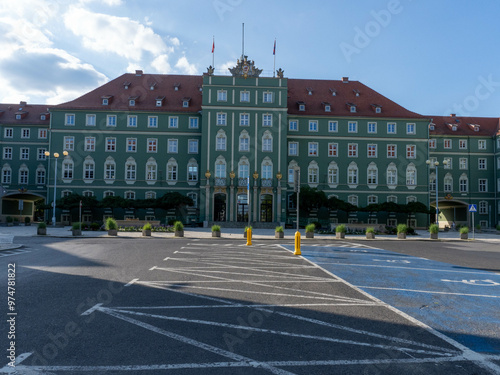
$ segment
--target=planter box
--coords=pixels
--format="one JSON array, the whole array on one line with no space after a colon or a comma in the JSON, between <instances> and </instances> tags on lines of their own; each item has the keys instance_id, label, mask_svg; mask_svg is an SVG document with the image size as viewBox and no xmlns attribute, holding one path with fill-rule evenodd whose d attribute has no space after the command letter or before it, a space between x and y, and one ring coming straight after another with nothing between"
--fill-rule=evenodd
<instances>
[{"instance_id":1,"label":"planter box","mask_svg":"<svg viewBox=\"0 0 500 375\"><path fill-rule=\"evenodd\" d=\"M314 232L306 232L306 238L314 238Z\"/></svg>"},{"instance_id":2,"label":"planter box","mask_svg":"<svg viewBox=\"0 0 500 375\"><path fill-rule=\"evenodd\" d=\"M183 230L181 231L175 231L175 237L184 237L184 232Z\"/></svg>"},{"instance_id":3,"label":"planter box","mask_svg":"<svg viewBox=\"0 0 500 375\"><path fill-rule=\"evenodd\" d=\"M366 239L375 239L375 233L366 233Z\"/></svg>"},{"instance_id":4,"label":"planter box","mask_svg":"<svg viewBox=\"0 0 500 375\"><path fill-rule=\"evenodd\" d=\"M151 230L142 230L142 236L151 236Z\"/></svg>"},{"instance_id":5,"label":"planter box","mask_svg":"<svg viewBox=\"0 0 500 375\"><path fill-rule=\"evenodd\" d=\"M406 239L406 233L398 233L397 236L398 239Z\"/></svg>"},{"instance_id":6,"label":"planter box","mask_svg":"<svg viewBox=\"0 0 500 375\"><path fill-rule=\"evenodd\" d=\"M219 231L212 231L212 237L221 237L221 232Z\"/></svg>"},{"instance_id":7,"label":"planter box","mask_svg":"<svg viewBox=\"0 0 500 375\"><path fill-rule=\"evenodd\" d=\"M465 240L469 239L468 238L468 233L461 233L460 235L460 239Z\"/></svg>"},{"instance_id":8,"label":"planter box","mask_svg":"<svg viewBox=\"0 0 500 375\"><path fill-rule=\"evenodd\" d=\"M37 235L46 235L47 231L47 229L45 228L37 228Z\"/></svg>"},{"instance_id":9,"label":"planter box","mask_svg":"<svg viewBox=\"0 0 500 375\"><path fill-rule=\"evenodd\" d=\"M345 239L345 232L336 232L336 238L339 239Z\"/></svg>"},{"instance_id":10,"label":"planter box","mask_svg":"<svg viewBox=\"0 0 500 375\"><path fill-rule=\"evenodd\" d=\"M112 229L108 230L108 235L111 236L117 236L118 232L118 230L116 229Z\"/></svg>"},{"instance_id":11,"label":"planter box","mask_svg":"<svg viewBox=\"0 0 500 375\"><path fill-rule=\"evenodd\" d=\"M284 237L284 232L275 232L275 238L279 239L283 239Z\"/></svg>"},{"instance_id":12,"label":"planter box","mask_svg":"<svg viewBox=\"0 0 500 375\"><path fill-rule=\"evenodd\" d=\"M82 235L82 231L78 229L73 229L72 231L72 235L75 236L80 236Z\"/></svg>"},{"instance_id":13,"label":"planter box","mask_svg":"<svg viewBox=\"0 0 500 375\"><path fill-rule=\"evenodd\" d=\"M431 233L430 236L431 239L438 239L438 233Z\"/></svg>"}]
</instances>

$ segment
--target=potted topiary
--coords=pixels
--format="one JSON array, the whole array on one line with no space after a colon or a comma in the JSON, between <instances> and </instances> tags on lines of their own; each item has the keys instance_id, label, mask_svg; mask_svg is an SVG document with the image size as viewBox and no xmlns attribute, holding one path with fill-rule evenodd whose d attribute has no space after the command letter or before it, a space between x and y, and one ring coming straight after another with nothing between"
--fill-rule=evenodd
<instances>
[{"instance_id":1,"label":"potted topiary","mask_svg":"<svg viewBox=\"0 0 500 375\"><path fill-rule=\"evenodd\" d=\"M397 227L397 238L400 239L406 239L406 235L408 230L408 228L406 224L398 224Z\"/></svg>"},{"instance_id":2,"label":"potted topiary","mask_svg":"<svg viewBox=\"0 0 500 375\"><path fill-rule=\"evenodd\" d=\"M10 216L7 216L6 218L7 226L9 226L9 227L14 225L13 223L14 219Z\"/></svg>"},{"instance_id":3,"label":"potted topiary","mask_svg":"<svg viewBox=\"0 0 500 375\"><path fill-rule=\"evenodd\" d=\"M365 232L367 240L368 239L375 239L375 229L372 227L368 227Z\"/></svg>"},{"instance_id":4,"label":"potted topiary","mask_svg":"<svg viewBox=\"0 0 500 375\"><path fill-rule=\"evenodd\" d=\"M314 238L314 236L315 224L311 223L311 224L306 225L305 229L306 233L306 238Z\"/></svg>"},{"instance_id":5,"label":"potted topiary","mask_svg":"<svg viewBox=\"0 0 500 375\"><path fill-rule=\"evenodd\" d=\"M221 229L219 225L213 225L211 229L212 231L212 237L221 237Z\"/></svg>"},{"instance_id":6,"label":"potted topiary","mask_svg":"<svg viewBox=\"0 0 500 375\"><path fill-rule=\"evenodd\" d=\"M105 227L108 232L108 235L111 236L117 236L118 228L118 227L117 223L115 219L111 217L106 218L106 222Z\"/></svg>"},{"instance_id":7,"label":"potted topiary","mask_svg":"<svg viewBox=\"0 0 500 375\"><path fill-rule=\"evenodd\" d=\"M345 237L346 232L346 228L345 224L339 224L341 225L337 225L335 229L336 234L336 238L339 239L344 239Z\"/></svg>"},{"instance_id":8,"label":"potted topiary","mask_svg":"<svg viewBox=\"0 0 500 375\"><path fill-rule=\"evenodd\" d=\"M45 222L41 222L39 223L38 224L37 231L37 235L46 235L47 227Z\"/></svg>"},{"instance_id":9,"label":"potted topiary","mask_svg":"<svg viewBox=\"0 0 500 375\"><path fill-rule=\"evenodd\" d=\"M244 231L243 237L246 238L247 238L247 233L248 229L252 229L253 231L253 227L251 226L245 226Z\"/></svg>"},{"instance_id":10,"label":"potted topiary","mask_svg":"<svg viewBox=\"0 0 500 375\"><path fill-rule=\"evenodd\" d=\"M184 237L184 226L182 222L181 221L177 221L174 223L174 227L175 237Z\"/></svg>"},{"instance_id":11,"label":"potted topiary","mask_svg":"<svg viewBox=\"0 0 500 375\"><path fill-rule=\"evenodd\" d=\"M284 238L284 230L283 226L277 226L275 229L275 238L279 238L280 239Z\"/></svg>"},{"instance_id":12,"label":"potted topiary","mask_svg":"<svg viewBox=\"0 0 500 375\"><path fill-rule=\"evenodd\" d=\"M142 236L151 236L152 226L148 221L142 228Z\"/></svg>"},{"instance_id":13,"label":"potted topiary","mask_svg":"<svg viewBox=\"0 0 500 375\"><path fill-rule=\"evenodd\" d=\"M78 222L76 222L72 224L72 235L75 236L81 236L82 234L81 228L81 224Z\"/></svg>"},{"instance_id":14,"label":"potted topiary","mask_svg":"<svg viewBox=\"0 0 500 375\"><path fill-rule=\"evenodd\" d=\"M460 239L465 240L469 239L468 238L469 228L467 226L463 226L462 228L461 226L459 233L460 231Z\"/></svg>"},{"instance_id":15,"label":"potted topiary","mask_svg":"<svg viewBox=\"0 0 500 375\"><path fill-rule=\"evenodd\" d=\"M438 239L439 227L437 224L431 224L429 228L430 236L431 239Z\"/></svg>"},{"instance_id":16,"label":"potted topiary","mask_svg":"<svg viewBox=\"0 0 500 375\"><path fill-rule=\"evenodd\" d=\"M28 216L24 218L25 226L31 226L31 218Z\"/></svg>"}]
</instances>

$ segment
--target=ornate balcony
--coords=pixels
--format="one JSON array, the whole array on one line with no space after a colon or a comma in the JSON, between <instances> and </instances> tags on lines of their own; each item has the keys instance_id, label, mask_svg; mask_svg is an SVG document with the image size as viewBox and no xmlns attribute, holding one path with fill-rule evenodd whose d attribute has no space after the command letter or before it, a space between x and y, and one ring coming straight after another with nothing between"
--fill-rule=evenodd
<instances>
[{"instance_id":1,"label":"ornate balcony","mask_svg":"<svg viewBox=\"0 0 500 375\"><path fill-rule=\"evenodd\" d=\"M227 180L226 178L222 178L216 177L215 180L215 186L226 186L226 180Z\"/></svg>"},{"instance_id":2,"label":"ornate balcony","mask_svg":"<svg viewBox=\"0 0 500 375\"><path fill-rule=\"evenodd\" d=\"M264 187L272 187L272 179L261 179L261 186Z\"/></svg>"},{"instance_id":3,"label":"ornate balcony","mask_svg":"<svg viewBox=\"0 0 500 375\"><path fill-rule=\"evenodd\" d=\"M238 186L241 187L246 187L247 185L248 179L246 178L238 178Z\"/></svg>"}]
</instances>

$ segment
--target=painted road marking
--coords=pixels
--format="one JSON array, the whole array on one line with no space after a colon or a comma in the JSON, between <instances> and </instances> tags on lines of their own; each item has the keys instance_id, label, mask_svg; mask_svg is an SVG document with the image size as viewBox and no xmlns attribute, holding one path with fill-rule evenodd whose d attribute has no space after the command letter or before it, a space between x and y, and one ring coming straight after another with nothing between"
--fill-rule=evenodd
<instances>
[{"instance_id":1,"label":"painted road marking","mask_svg":"<svg viewBox=\"0 0 500 375\"><path fill-rule=\"evenodd\" d=\"M134 279L133 279L128 283L123 286L128 287L132 285L140 279L136 278Z\"/></svg>"},{"instance_id":2,"label":"painted road marking","mask_svg":"<svg viewBox=\"0 0 500 375\"><path fill-rule=\"evenodd\" d=\"M464 280L466 279L460 280L451 280L443 279L440 281L447 282L451 282L462 283L470 285L483 286L496 286L500 285L500 283L492 280Z\"/></svg>"},{"instance_id":3,"label":"painted road marking","mask_svg":"<svg viewBox=\"0 0 500 375\"><path fill-rule=\"evenodd\" d=\"M10 250L0 251L0 257L6 257L11 256L18 255L31 252L31 250L21 249L12 249L14 250Z\"/></svg>"}]
</instances>

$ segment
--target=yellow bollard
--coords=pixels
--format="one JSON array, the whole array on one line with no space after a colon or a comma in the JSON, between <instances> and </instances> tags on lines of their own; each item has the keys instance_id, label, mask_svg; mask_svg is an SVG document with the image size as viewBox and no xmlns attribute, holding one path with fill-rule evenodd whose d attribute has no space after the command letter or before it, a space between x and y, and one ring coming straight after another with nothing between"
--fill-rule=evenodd
<instances>
[{"instance_id":1,"label":"yellow bollard","mask_svg":"<svg viewBox=\"0 0 500 375\"><path fill-rule=\"evenodd\" d=\"M247 230L247 242L246 244L247 246L251 246L252 244L252 230L253 229L249 228Z\"/></svg>"},{"instance_id":2,"label":"yellow bollard","mask_svg":"<svg viewBox=\"0 0 500 375\"><path fill-rule=\"evenodd\" d=\"M294 255L301 255L300 243L301 241L301 236L299 231L298 230L295 234L295 248Z\"/></svg>"}]
</instances>

